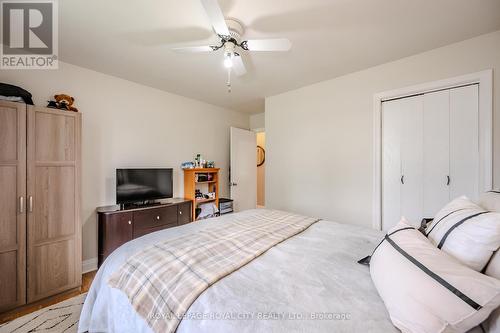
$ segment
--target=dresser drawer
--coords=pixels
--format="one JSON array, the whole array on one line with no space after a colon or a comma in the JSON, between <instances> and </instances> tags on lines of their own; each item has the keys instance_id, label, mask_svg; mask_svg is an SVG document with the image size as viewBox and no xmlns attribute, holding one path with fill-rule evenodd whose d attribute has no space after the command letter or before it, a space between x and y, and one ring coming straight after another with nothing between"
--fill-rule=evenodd
<instances>
[{"instance_id":1,"label":"dresser drawer","mask_svg":"<svg viewBox=\"0 0 500 333\"><path fill-rule=\"evenodd\" d=\"M137 229L145 229L154 228L162 226L173 226L177 225L177 206L172 206L157 208L134 212L133 222L134 224L134 234Z\"/></svg>"},{"instance_id":2,"label":"dresser drawer","mask_svg":"<svg viewBox=\"0 0 500 333\"><path fill-rule=\"evenodd\" d=\"M145 235L148 234L158 231L170 228L170 227L174 227L177 225L161 225L163 226L159 226L150 228L138 229L134 229L133 237L134 239Z\"/></svg>"},{"instance_id":3,"label":"dresser drawer","mask_svg":"<svg viewBox=\"0 0 500 333\"><path fill-rule=\"evenodd\" d=\"M178 215L179 213L178 220L178 224L181 225L186 224L191 222L191 214L192 210L190 202L186 202L178 205Z\"/></svg>"}]
</instances>

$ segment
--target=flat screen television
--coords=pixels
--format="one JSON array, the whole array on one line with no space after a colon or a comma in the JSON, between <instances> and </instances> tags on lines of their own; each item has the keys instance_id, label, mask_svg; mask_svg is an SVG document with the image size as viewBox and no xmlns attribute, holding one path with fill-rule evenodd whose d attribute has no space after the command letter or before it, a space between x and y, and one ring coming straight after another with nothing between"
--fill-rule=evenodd
<instances>
[{"instance_id":1,"label":"flat screen television","mask_svg":"<svg viewBox=\"0 0 500 333\"><path fill-rule=\"evenodd\" d=\"M151 168L147 169L116 169L116 200L117 204L143 203L149 201L174 197L173 196L173 181L172 177L173 169L169 168Z\"/></svg>"}]
</instances>

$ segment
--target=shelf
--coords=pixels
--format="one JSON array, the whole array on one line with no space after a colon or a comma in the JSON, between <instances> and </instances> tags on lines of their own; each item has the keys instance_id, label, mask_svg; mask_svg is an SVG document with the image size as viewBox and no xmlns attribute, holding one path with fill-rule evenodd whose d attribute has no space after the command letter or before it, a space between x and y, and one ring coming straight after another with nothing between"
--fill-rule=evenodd
<instances>
[{"instance_id":1,"label":"shelf","mask_svg":"<svg viewBox=\"0 0 500 333\"><path fill-rule=\"evenodd\" d=\"M208 184L215 183L218 181L212 180L210 181L200 181L194 182L197 184Z\"/></svg>"},{"instance_id":2,"label":"shelf","mask_svg":"<svg viewBox=\"0 0 500 333\"><path fill-rule=\"evenodd\" d=\"M183 169L184 172L189 173L218 173L219 169L220 168L194 168L192 169Z\"/></svg>"},{"instance_id":3,"label":"shelf","mask_svg":"<svg viewBox=\"0 0 500 333\"><path fill-rule=\"evenodd\" d=\"M216 199L203 199L199 200L195 200L196 205L197 204L200 203L204 203L216 201Z\"/></svg>"}]
</instances>

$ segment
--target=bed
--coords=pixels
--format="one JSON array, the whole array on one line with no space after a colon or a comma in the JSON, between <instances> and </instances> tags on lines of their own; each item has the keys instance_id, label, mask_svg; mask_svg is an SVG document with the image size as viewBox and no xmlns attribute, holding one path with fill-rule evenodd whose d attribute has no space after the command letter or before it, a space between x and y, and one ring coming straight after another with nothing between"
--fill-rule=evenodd
<instances>
[{"instance_id":1,"label":"bed","mask_svg":"<svg viewBox=\"0 0 500 333\"><path fill-rule=\"evenodd\" d=\"M177 332L333 332L398 332L391 322L387 311L372 282L368 267L358 264L357 260L369 254L383 236L381 232L359 226L319 220L302 232L274 246L247 264L218 281L199 295L189 308L184 318L177 327ZM100 268L88 293L82 312L78 332L152 332L151 328L135 310L126 295L120 290L110 287L108 280L130 257L152 244L230 223L236 217L255 213L255 211L246 211L194 223L149 234L125 244L109 256Z\"/></svg>"}]
</instances>

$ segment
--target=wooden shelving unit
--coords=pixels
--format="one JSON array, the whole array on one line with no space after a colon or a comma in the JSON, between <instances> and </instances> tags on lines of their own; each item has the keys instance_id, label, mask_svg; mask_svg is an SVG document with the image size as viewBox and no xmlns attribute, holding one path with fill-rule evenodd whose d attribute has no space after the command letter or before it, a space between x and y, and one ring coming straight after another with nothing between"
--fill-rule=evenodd
<instances>
[{"instance_id":1,"label":"wooden shelving unit","mask_svg":"<svg viewBox=\"0 0 500 333\"><path fill-rule=\"evenodd\" d=\"M192 213L193 219L196 219L196 209L199 204L214 202L217 207L219 202L219 168L197 168L193 169L184 169L184 198L192 200ZM195 195L195 190L201 188L202 186L206 188L208 187L208 192L215 192L215 199L202 199L196 200ZM212 179L208 181L196 181L196 174L212 174Z\"/></svg>"}]
</instances>

